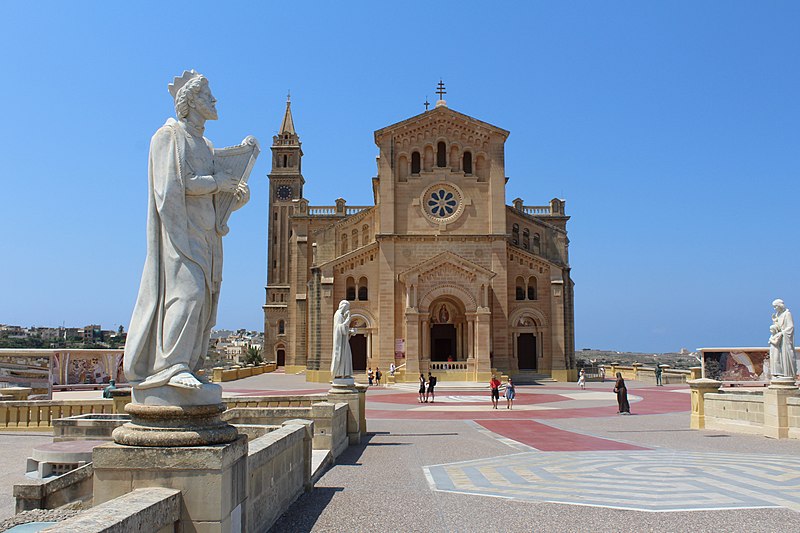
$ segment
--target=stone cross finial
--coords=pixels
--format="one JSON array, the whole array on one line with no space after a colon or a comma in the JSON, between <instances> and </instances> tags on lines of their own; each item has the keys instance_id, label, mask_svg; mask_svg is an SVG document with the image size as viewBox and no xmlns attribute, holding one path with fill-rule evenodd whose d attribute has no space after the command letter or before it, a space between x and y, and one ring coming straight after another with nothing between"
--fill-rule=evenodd
<instances>
[{"instance_id":1,"label":"stone cross finial","mask_svg":"<svg viewBox=\"0 0 800 533\"><path fill-rule=\"evenodd\" d=\"M428 102L427 95L424 104L426 111L428 110L430 103Z\"/></svg>"},{"instance_id":2,"label":"stone cross finial","mask_svg":"<svg viewBox=\"0 0 800 533\"><path fill-rule=\"evenodd\" d=\"M447 93L446 92L444 84L441 78L437 86L437 90L436 92L439 96L439 100L443 100L443 95Z\"/></svg>"}]
</instances>

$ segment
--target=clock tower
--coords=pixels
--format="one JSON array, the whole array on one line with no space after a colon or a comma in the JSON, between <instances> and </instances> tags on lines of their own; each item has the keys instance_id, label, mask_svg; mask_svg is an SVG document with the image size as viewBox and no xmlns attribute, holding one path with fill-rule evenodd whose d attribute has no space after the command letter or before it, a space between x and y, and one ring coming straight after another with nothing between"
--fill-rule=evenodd
<instances>
[{"instance_id":1,"label":"clock tower","mask_svg":"<svg viewBox=\"0 0 800 533\"><path fill-rule=\"evenodd\" d=\"M269 209L267 255L267 278L264 327L265 345L264 355L269 358L272 354L267 347L274 347L280 336L285 335L289 294L289 240L291 236L289 218L293 212L296 200L302 198L304 181L301 171L302 149L293 121L290 99L287 95L286 110L278 134L273 137L272 152L272 168L269 176Z\"/></svg>"}]
</instances>

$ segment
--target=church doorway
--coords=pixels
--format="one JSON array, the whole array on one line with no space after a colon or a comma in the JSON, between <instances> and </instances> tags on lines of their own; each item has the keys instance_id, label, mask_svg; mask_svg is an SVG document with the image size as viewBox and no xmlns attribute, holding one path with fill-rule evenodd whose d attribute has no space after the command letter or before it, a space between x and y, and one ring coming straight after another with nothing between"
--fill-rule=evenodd
<instances>
[{"instance_id":1,"label":"church doorway","mask_svg":"<svg viewBox=\"0 0 800 533\"><path fill-rule=\"evenodd\" d=\"M363 334L357 334L350 337L349 342L352 355L353 371L365 371L367 367L367 337Z\"/></svg>"},{"instance_id":2,"label":"church doorway","mask_svg":"<svg viewBox=\"0 0 800 533\"><path fill-rule=\"evenodd\" d=\"M456 341L456 327L452 324L433 324L431 331L431 361L447 361L450 356L453 360L457 360Z\"/></svg>"},{"instance_id":3,"label":"church doorway","mask_svg":"<svg viewBox=\"0 0 800 533\"><path fill-rule=\"evenodd\" d=\"M278 349L276 353L277 365L279 367L281 367L285 366L285 350L283 349Z\"/></svg>"},{"instance_id":4,"label":"church doorway","mask_svg":"<svg viewBox=\"0 0 800 533\"><path fill-rule=\"evenodd\" d=\"M537 360L536 337L533 333L519 333L517 340L517 348L518 366L519 370L537 370Z\"/></svg>"}]
</instances>

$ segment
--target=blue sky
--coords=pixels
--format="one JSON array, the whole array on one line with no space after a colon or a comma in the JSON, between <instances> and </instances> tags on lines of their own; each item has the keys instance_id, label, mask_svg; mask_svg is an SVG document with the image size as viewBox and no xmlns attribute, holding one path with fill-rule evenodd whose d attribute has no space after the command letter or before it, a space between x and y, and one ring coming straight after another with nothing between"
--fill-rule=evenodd
<instances>
[{"instance_id":1,"label":"blue sky","mask_svg":"<svg viewBox=\"0 0 800 533\"><path fill-rule=\"evenodd\" d=\"M313 205L329 205L340 195L352 205L370 204L376 154L372 131L422 112L440 77L446 82L449 107L511 131L506 147L507 201L521 196L528 205L543 205L556 196L567 200L576 306L576 346L654 352L718 345L766 345L772 299L780 297L800 313L798 230L800 158L800 4L793 2L441 2L256 2L245 6L221 3L5 2L0 27L0 97L5 112L0 132L3 159L3 253L0 262L0 323L39 325L128 325L144 260L147 153L150 136L174 111L165 85L185 69L194 68L209 77L221 117L205 131L216 146L232 145L252 133L266 151L283 115L286 91L291 90L295 123L303 143L306 196ZM251 176L252 202L234 215L225 245L225 274L218 327L261 329L265 276L269 156L260 158Z\"/></svg>"}]
</instances>

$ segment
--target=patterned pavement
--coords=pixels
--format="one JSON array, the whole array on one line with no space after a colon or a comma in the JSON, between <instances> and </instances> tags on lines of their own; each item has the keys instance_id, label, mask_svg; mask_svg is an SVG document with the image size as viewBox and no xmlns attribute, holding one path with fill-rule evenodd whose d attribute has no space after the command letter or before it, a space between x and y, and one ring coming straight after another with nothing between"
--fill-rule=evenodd
<instances>
[{"instance_id":1,"label":"patterned pavement","mask_svg":"<svg viewBox=\"0 0 800 533\"><path fill-rule=\"evenodd\" d=\"M655 512L785 507L800 512L800 458L757 455L657 450L637 451L569 452L530 452L470 461L424 467L425 474L432 489L437 491L505 498L514 500L559 503Z\"/></svg>"}]
</instances>

